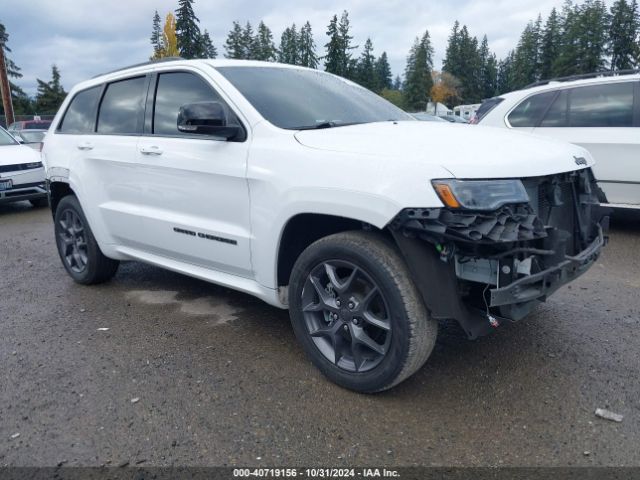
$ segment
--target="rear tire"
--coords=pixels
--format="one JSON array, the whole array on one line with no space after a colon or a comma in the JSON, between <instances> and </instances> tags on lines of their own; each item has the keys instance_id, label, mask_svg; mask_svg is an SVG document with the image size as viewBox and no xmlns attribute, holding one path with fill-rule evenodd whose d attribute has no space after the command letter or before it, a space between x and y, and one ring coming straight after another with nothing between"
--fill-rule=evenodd
<instances>
[{"instance_id":1,"label":"rear tire","mask_svg":"<svg viewBox=\"0 0 640 480\"><path fill-rule=\"evenodd\" d=\"M335 234L316 241L301 254L293 268L289 288L290 316L295 334L313 363L332 381L343 387L363 393L379 392L393 387L415 373L426 361L433 349L437 333L437 322L430 317L405 263L396 249L378 233L356 231Z\"/></svg>"},{"instance_id":2,"label":"rear tire","mask_svg":"<svg viewBox=\"0 0 640 480\"><path fill-rule=\"evenodd\" d=\"M62 198L58 204L55 215L55 234L58 251L64 267L76 283L88 285L102 283L112 278L115 274L119 265L118 261L108 258L102 253L93 235L89 225L77 199L74 195L69 195Z\"/></svg>"}]
</instances>

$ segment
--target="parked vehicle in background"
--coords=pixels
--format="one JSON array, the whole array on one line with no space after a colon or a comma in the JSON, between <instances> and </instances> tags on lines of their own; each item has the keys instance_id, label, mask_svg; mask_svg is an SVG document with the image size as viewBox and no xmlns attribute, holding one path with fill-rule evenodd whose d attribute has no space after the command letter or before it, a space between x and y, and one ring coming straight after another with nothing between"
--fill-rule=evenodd
<instances>
[{"instance_id":1,"label":"parked vehicle in background","mask_svg":"<svg viewBox=\"0 0 640 480\"><path fill-rule=\"evenodd\" d=\"M52 122L49 120L42 120L35 118L37 119L30 120L18 121L13 123L6 128L11 133L18 131L29 130L47 130L50 126Z\"/></svg>"},{"instance_id":2,"label":"parked vehicle in background","mask_svg":"<svg viewBox=\"0 0 640 480\"><path fill-rule=\"evenodd\" d=\"M453 123L467 124L470 122L469 121L465 119L455 115L444 115L438 117L448 122Z\"/></svg>"},{"instance_id":3,"label":"parked vehicle in background","mask_svg":"<svg viewBox=\"0 0 640 480\"><path fill-rule=\"evenodd\" d=\"M640 70L628 73L598 74L557 79L487 100L478 111L476 123L482 125L508 128L567 141L588 149L595 159L594 174L609 203L617 207L640 207Z\"/></svg>"},{"instance_id":4,"label":"parked vehicle in background","mask_svg":"<svg viewBox=\"0 0 640 480\"><path fill-rule=\"evenodd\" d=\"M41 151L45 135L47 132L47 130L32 130L15 130L11 132L14 137L20 142L38 151Z\"/></svg>"},{"instance_id":5,"label":"parked vehicle in background","mask_svg":"<svg viewBox=\"0 0 640 480\"><path fill-rule=\"evenodd\" d=\"M598 190L592 181L590 153L575 145L492 129L456 128L439 121L421 122L377 95L345 79L313 69L264 62L229 60L164 60L101 75L74 87L57 113L43 149L50 189L55 235L60 258L69 275L80 284L96 284L113 278L120 260L138 260L242 291L289 311L294 332L311 361L332 381L359 392L376 392L393 387L417 371L433 351L439 319L456 319L471 339L489 333L502 322L520 320L549 295L590 268L604 246L608 214L598 207Z\"/></svg>"},{"instance_id":6,"label":"parked vehicle in background","mask_svg":"<svg viewBox=\"0 0 640 480\"><path fill-rule=\"evenodd\" d=\"M45 171L41 159L40 153L29 147L22 145L11 135L7 131L0 127L0 204L19 201L27 200L34 206L39 207L47 205L47 191L45 185Z\"/></svg>"},{"instance_id":7,"label":"parked vehicle in background","mask_svg":"<svg viewBox=\"0 0 640 480\"><path fill-rule=\"evenodd\" d=\"M453 112L454 116L461 118L468 121L472 119L477 111L481 104L469 104L465 105L458 105L453 108Z\"/></svg>"},{"instance_id":8,"label":"parked vehicle in background","mask_svg":"<svg viewBox=\"0 0 640 480\"><path fill-rule=\"evenodd\" d=\"M418 112L410 114L416 119L421 121L436 122L444 122L446 121L441 118L427 113L421 112Z\"/></svg>"}]
</instances>

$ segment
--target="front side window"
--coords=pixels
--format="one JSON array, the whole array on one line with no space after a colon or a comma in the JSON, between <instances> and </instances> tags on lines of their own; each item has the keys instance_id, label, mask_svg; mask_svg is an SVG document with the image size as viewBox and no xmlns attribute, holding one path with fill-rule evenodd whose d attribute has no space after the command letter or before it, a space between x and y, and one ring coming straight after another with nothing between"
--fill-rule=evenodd
<instances>
[{"instance_id":1,"label":"front side window","mask_svg":"<svg viewBox=\"0 0 640 480\"><path fill-rule=\"evenodd\" d=\"M537 126L542 116L556 93L557 92L545 92L540 94L534 95L527 98L521 103L509 114L508 118L509 124L513 127L523 127L532 128Z\"/></svg>"},{"instance_id":2,"label":"front side window","mask_svg":"<svg viewBox=\"0 0 640 480\"><path fill-rule=\"evenodd\" d=\"M154 134L167 136L190 135L179 131L177 127L178 114L181 106L194 103L217 101L221 103L226 112L228 125L239 125L239 121L235 115L226 105L215 91L201 78L194 74L186 72L159 73L156 89L152 130Z\"/></svg>"},{"instance_id":3,"label":"front side window","mask_svg":"<svg viewBox=\"0 0 640 480\"><path fill-rule=\"evenodd\" d=\"M301 129L324 128L361 123L381 122L393 120L416 121L411 116L372 92L329 74L315 70L275 67L218 67L217 69L253 106L266 120L281 128L297 130Z\"/></svg>"},{"instance_id":4,"label":"front side window","mask_svg":"<svg viewBox=\"0 0 640 480\"><path fill-rule=\"evenodd\" d=\"M102 87L98 86L80 92L76 94L70 103L57 130L64 133L90 133L94 132L97 107Z\"/></svg>"},{"instance_id":5,"label":"front side window","mask_svg":"<svg viewBox=\"0 0 640 480\"><path fill-rule=\"evenodd\" d=\"M141 121L143 113L144 88L146 84L146 77L139 77L115 82L108 85L100 106L98 118L97 132L105 134L135 134L140 133Z\"/></svg>"}]
</instances>

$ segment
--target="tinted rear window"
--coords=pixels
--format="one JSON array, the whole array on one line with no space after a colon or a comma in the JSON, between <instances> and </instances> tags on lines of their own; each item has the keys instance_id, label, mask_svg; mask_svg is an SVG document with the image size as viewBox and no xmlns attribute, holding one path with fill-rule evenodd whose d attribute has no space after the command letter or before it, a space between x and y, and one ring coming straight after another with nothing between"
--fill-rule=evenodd
<instances>
[{"instance_id":1,"label":"tinted rear window","mask_svg":"<svg viewBox=\"0 0 640 480\"><path fill-rule=\"evenodd\" d=\"M474 123L478 123L480 121L492 110L504 100L503 98L499 97L496 97L485 100L478 109L475 114Z\"/></svg>"},{"instance_id":2,"label":"tinted rear window","mask_svg":"<svg viewBox=\"0 0 640 480\"><path fill-rule=\"evenodd\" d=\"M556 91L552 91L530 96L521 103L509 114L508 118L509 124L513 127L536 127L544 114L550 102L556 94Z\"/></svg>"},{"instance_id":3,"label":"tinted rear window","mask_svg":"<svg viewBox=\"0 0 640 480\"><path fill-rule=\"evenodd\" d=\"M94 131L97 105L102 87L98 86L77 93L71 102L58 129L61 133L89 133Z\"/></svg>"},{"instance_id":4,"label":"tinted rear window","mask_svg":"<svg viewBox=\"0 0 640 480\"><path fill-rule=\"evenodd\" d=\"M112 83L108 85L100 106L97 129L98 133L117 134L136 134L141 132L141 127L143 111L144 88L146 84L146 77L138 77Z\"/></svg>"}]
</instances>

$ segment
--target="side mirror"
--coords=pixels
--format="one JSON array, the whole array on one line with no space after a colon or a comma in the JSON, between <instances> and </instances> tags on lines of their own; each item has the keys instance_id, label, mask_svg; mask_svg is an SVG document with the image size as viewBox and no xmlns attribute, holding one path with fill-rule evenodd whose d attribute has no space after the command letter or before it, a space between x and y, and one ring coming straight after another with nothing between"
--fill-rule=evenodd
<instances>
[{"instance_id":1,"label":"side mirror","mask_svg":"<svg viewBox=\"0 0 640 480\"><path fill-rule=\"evenodd\" d=\"M224 107L218 102L202 102L187 104L180 107L177 122L177 127L180 132L192 134L199 134L208 135L225 138L227 140L234 138L240 132L240 127L227 125L227 119Z\"/></svg>"}]
</instances>

